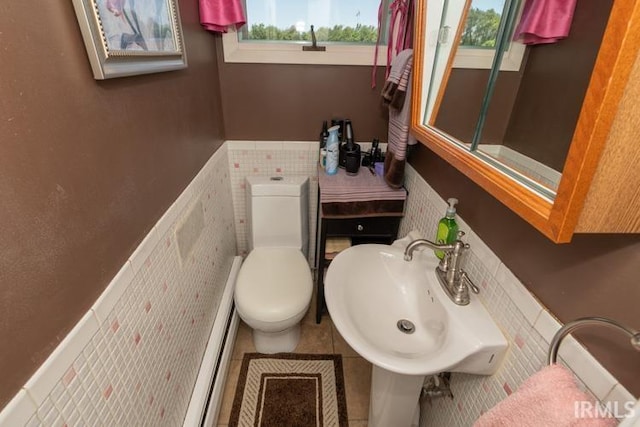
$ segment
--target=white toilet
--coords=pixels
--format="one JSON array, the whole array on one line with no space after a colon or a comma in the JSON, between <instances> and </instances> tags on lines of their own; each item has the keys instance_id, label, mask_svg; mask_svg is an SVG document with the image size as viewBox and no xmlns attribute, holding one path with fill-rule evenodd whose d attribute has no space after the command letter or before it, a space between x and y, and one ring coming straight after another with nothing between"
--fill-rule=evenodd
<instances>
[{"instance_id":1,"label":"white toilet","mask_svg":"<svg viewBox=\"0 0 640 427\"><path fill-rule=\"evenodd\" d=\"M253 329L253 339L257 352L268 354L293 351L299 342L300 334L300 321L304 316L310 304L312 293L312 276L306 256L309 242L308 219L309 177L291 176L287 177L247 177L246 198L248 229L249 254L243 262L237 279L234 297L237 310L241 319Z\"/></svg>"}]
</instances>

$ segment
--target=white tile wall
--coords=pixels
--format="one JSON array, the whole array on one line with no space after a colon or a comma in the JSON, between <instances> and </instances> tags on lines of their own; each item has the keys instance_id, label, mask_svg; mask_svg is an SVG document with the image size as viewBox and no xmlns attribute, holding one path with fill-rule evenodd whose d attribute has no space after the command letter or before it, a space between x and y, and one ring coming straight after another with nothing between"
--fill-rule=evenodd
<instances>
[{"instance_id":1,"label":"white tile wall","mask_svg":"<svg viewBox=\"0 0 640 427\"><path fill-rule=\"evenodd\" d=\"M227 148L225 144L213 156L153 228L107 287L95 304L0 414L0 426L125 425L179 425L184 417L221 295L236 252L234 216ZM204 207L205 225L186 263L180 264L175 235L175 227L190 208L200 201Z\"/></svg>"},{"instance_id":2,"label":"white tile wall","mask_svg":"<svg viewBox=\"0 0 640 427\"><path fill-rule=\"evenodd\" d=\"M252 176L304 175L310 177L309 216L309 263L313 267L315 263L317 204L319 146L317 141L228 141L229 162L235 218L236 236L238 247L238 254L244 256L248 253L247 230L247 219L245 193L245 177ZM366 151L370 150L371 142L360 142L361 150ZM381 152L386 152L386 143L380 143Z\"/></svg>"},{"instance_id":3,"label":"white tile wall","mask_svg":"<svg viewBox=\"0 0 640 427\"><path fill-rule=\"evenodd\" d=\"M502 366L496 374L491 376L479 376L453 373L451 387L455 399L437 399L430 403L422 403L421 426L470 426L482 414L516 390L523 381L545 365L549 343L561 325L536 299L465 223L460 219L460 229L467 232L465 239L472 246L465 261L465 267L471 277L481 290L479 296L509 341L510 349ZM617 402L621 408L624 402L635 402L635 398L621 385L572 337L566 337L559 350L560 362L572 369L584 391L604 402ZM424 238L434 239L437 223L445 211L446 203L424 180L412 167L407 165L405 184L409 193L405 216L401 223L399 235L403 236L412 230L418 230Z\"/></svg>"},{"instance_id":4,"label":"white tile wall","mask_svg":"<svg viewBox=\"0 0 640 427\"><path fill-rule=\"evenodd\" d=\"M250 176L270 176L301 175L310 177L309 190L309 259L310 265L314 266L315 250L315 235L317 215L317 196L319 147L318 142L302 142L290 141L284 142L262 141L228 141L229 157L229 168L231 179L236 232L237 248L239 254L244 256L248 253L247 230L247 214L245 206L245 177Z\"/></svg>"},{"instance_id":5,"label":"white tile wall","mask_svg":"<svg viewBox=\"0 0 640 427\"><path fill-rule=\"evenodd\" d=\"M310 177L310 262L313 266L317 200L317 142L274 142L230 141L218 150L198 175L159 221L117 274L95 305L0 414L0 425L175 425L180 424L185 412L221 292L236 252L247 254L244 178L248 175L305 175ZM421 426L468 426L483 413L510 394L528 377L545 365L549 341L560 325L461 219L460 226L472 248L465 263L470 275L481 288L480 297L510 342L510 351L501 369L493 376L454 375L452 385L455 400L442 399L423 405ZM626 402L634 399L583 347L569 337L560 350L560 360L574 370L586 391L605 401ZM408 165L406 180L409 196L400 230L401 236L416 228L424 237L431 237L446 206L445 201ZM174 233L176 224L199 199L204 205L206 226L187 263L180 265Z\"/></svg>"}]
</instances>

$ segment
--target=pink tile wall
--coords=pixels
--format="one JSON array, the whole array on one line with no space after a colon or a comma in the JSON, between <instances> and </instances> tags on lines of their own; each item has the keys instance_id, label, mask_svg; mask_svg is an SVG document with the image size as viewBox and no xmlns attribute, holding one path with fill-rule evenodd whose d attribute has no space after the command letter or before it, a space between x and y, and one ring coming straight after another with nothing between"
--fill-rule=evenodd
<instances>
[{"instance_id":1,"label":"pink tile wall","mask_svg":"<svg viewBox=\"0 0 640 427\"><path fill-rule=\"evenodd\" d=\"M561 324L538 302L460 217L459 228L467 233L463 239L470 244L471 248L464 261L464 266L470 277L481 289L479 297L510 343L510 348L501 368L493 376L481 376L453 373L451 387L455 399L443 398L421 403L421 426L470 426L482 414L515 391L522 382L545 365L549 343ZM560 362L572 369L582 389L603 402L635 402L635 398L627 391L572 337L566 337L560 348ZM405 185L410 195L407 201L405 216L401 223L399 235L403 236L416 229L425 238L434 240L438 220L444 215L447 204L412 167L407 166ZM456 197L452 194L446 197Z\"/></svg>"},{"instance_id":2,"label":"pink tile wall","mask_svg":"<svg viewBox=\"0 0 640 427\"><path fill-rule=\"evenodd\" d=\"M184 417L216 312L236 251L234 216L226 146L222 146L153 229L93 307L0 416L0 425L58 426L91 425L180 425ZM205 225L189 256L182 263L177 248L175 228L192 207L202 202Z\"/></svg>"},{"instance_id":3,"label":"pink tile wall","mask_svg":"<svg viewBox=\"0 0 640 427\"><path fill-rule=\"evenodd\" d=\"M301 175L310 177L309 188L309 259L310 265L314 266L315 250L315 236L317 213L317 167L319 155L319 147L318 142L304 142L290 141L284 142L262 141L228 141L229 164L235 216L236 238L238 246L238 254L245 256L248 252L246 199L245 177L250 176L270 176Z\"/></svg>"}]
</instances>

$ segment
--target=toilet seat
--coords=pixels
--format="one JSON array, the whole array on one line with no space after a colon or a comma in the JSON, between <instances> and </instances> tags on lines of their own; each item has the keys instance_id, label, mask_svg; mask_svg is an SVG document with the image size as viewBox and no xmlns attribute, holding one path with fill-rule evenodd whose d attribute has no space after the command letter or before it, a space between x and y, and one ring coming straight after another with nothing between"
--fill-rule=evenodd
<instances>
[{"instance_id":1,"label":"toilet seat","mask_svg":"<svg viewBox=\"0 0 640 427\"><path fill-rule=\"evenodd\" d=\"M267 248L254 248L244 261L237 278L235 292L235 298L236 306L241 317L245 316L261 322L281 322L299 315L306 310L311 299L312 289L312 278L308 262L299 249L293 248Z\"/></svg>"}]
</instances>

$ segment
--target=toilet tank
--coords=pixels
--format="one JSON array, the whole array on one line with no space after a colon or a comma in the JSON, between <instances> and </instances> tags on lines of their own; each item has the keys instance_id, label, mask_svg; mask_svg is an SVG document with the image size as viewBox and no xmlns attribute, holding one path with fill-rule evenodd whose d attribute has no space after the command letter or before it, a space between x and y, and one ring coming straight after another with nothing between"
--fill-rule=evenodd
<instances>
[{"instance_id":1,"label":"toilet tank","mask_svg":"<svg viewBox=\"0 0 640 427\"><path fill-rule=\"evenodd\" d=\"M246 178L246 198L248 229L248 242L250 251L256 247L290 247L300 249L307 257L308 253L309 231L308 207L309 203L309 180L307 176L297 176L257 177L251 176Z\"/></svg>"}]
</instances>

